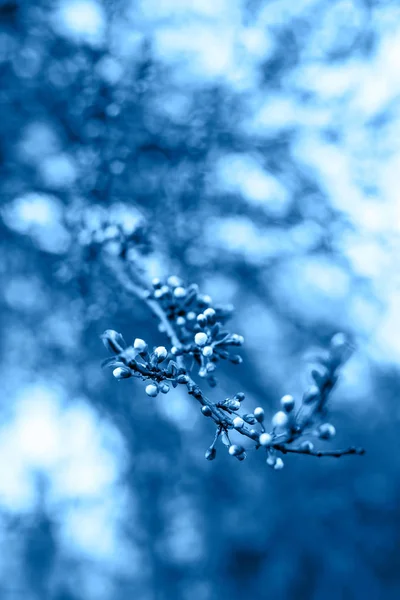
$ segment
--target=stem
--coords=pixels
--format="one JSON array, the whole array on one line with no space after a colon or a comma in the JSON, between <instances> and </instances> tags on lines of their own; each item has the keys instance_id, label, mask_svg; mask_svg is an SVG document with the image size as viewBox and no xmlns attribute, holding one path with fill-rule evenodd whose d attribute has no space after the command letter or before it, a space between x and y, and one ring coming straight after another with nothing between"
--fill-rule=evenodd
<instances>
[{"instance_id":1,"label":"stem","mask_svg":"<svg viewBox=\"0 0 400 600\"><path fill-rule=\"evenodd\" d=\"M275 449L278 450L284 454L290 453L303 454L318 457L334 457L338 458L345 455L361 455L365 454L365 449L361 448L354 447L350 447L346 449L329 451L324 451L304 449L300 448L287 447L279 444L274 446Z\"/></svg>"}]
</instances>

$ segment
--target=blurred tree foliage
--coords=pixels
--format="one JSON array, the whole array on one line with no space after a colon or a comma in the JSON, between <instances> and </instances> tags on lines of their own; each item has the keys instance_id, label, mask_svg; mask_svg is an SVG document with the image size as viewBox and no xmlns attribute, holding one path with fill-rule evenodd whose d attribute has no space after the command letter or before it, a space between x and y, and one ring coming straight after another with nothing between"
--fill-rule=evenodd
<instances>
[{"instance_id":1,"label":"blurred tree foliage","mask_svg":"<svg viewBox=\"0 0 400 600\"><path fill-rule=\"evenodd\" d=\"M398 210L394 190L398 165L398 126L399 8L396 2L251 0L180 1L0 0L0 227L2 426L0 433L0 594L3 599L105 600L132 597L138 600L215 600L221 598L266 597L315 599L399 598L399 563L398 390L399 318L395 318L399 279L396 271ZM164 339L145 307L128 297L75 229L82 220L91 228L110 216L129 224L139 234L132 259L151 276L176 273L219 300L236 304L235 328L246 338L245 364L225 371L217 396L245 391L250 403L272 413L282 393L300 394L307 376L307 351L324 343L340 328L353 335L358 347L334 399L333 408L339 435L369 449L365 458L321 461L295 455L282 473L272 473L258 457L242 464L223 456L217 464L203 461L204 440L213 433L190 399L176 391L173 397L145 401L138 384L119 386L100 371L103 349L98 336L109 326L160 345Z\"/></svg>"}]
</instances>

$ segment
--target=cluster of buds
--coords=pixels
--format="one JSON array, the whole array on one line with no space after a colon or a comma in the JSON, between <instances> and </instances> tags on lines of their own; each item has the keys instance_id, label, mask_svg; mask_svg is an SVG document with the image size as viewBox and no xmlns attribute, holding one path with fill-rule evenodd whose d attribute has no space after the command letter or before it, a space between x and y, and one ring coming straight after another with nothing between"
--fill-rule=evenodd
<instances>
[{"instance_id":1,"label":"cluster of buds","mask_svg":"<svg viewBox=\"0 0 400 600\"><path fill-rule=\"evenodd\" d=\"M189 373L197 364L197 376L207 379L212 387L216 385L214 373L217 363L223 358L237 364L241 363L241 357L231 353L231 348L241 346L244 341L242 336L223 330L223 325L232 313L232 307L213 306L211 298L200 293L196 285L184 286L180 279L173 275L164 283L158 279L153 281L151 289L137 294L160 319L161 330L169 337L169 350L164 346L154 347L151 352L145 340L136 339L130 347L126 344L121 334L109 329L101 336L106 347L114 356L103 363L112 367L114 377L119 380L136 377L146 381L146 394L151 397L168 393L172 387L182 384L186 386L187 390L201 405L201 414L215 422L216 429L213 442L206 452L206 459L213 460L217 453L216 445L219 438L230 455L242 462L246 457L249 446L254 449L263 449L266 453L266 463L275 470L282 470L284 463L281 456L289 453L306 454L316 456L341 456L347 454L362 454L364 450L352 447L342 450L327 450L315 449L313 439L324 442L333 438L336 432L334 426L326 421L327 400L338 379L338 370L351 355L351 348L345 334L336 334L332 339L327 353L318 357L318 367L311 371L313 383L305 392L297 404L293 395L287 394L281 398L279 410L271 417L270 426L266 427L265 410L260 406L250 413L242 410L245 395L241 392L222 401L214 402L208 399ZM247 444L232 443L230 435L232 431L242 435ZM190 358L190 367L184 362Z\"/></svg>"},{"instance_id":2,"label":"cluster of buds","mask_svg":"<svg viewBox=\"0 0 400 600\"><path fill-rule=\"evenodd\" d=\"M231 350L244 344L243 336L226 331L223 326L233 313L233 307L229 305L225 306L213 305L211 297L200 293L197 284L185 286L180 278L171 275L165 283L158 279L153 279L152 288L148 295L149 300L157 302L174 329L179 346L174 345L171 349L171 353L175 356L192 356L198 367L198 375L202 378L206 379L210 386L214 388L217 383L214 373L219 361L227 360L235 364L241 364L243 358Z\"/></svg>"},{"instance_id":3,"label":"cluster of buds","mask_svg":"<svg viewBox=\"0 0 400 600\"><path fill-rule=\"evenodd\" d=\"M344 450L316 450L312 438L324 441L332 440L336 433L335 427L330 423L324 421L327 409L327 399L338 379L337 370L348 359L351 349L344 334L337 334L331 340L329 352L319 358L321 369L314 369L311 373L314 383L306 390L298 407L293 396L289 394L282 396L279 409L272 417L267 431L265 424L265 410L261 407L256 407L252 413L240 413L245 394L240 393L215 405L220 409L234 416L229 426L217 428L217 436L228 449L229 454L241 461L246 458L246 446L231 443L229 436L229 429L233 429L252 440L254 449L262 448L266 451L266 464L275 470L280 470L285 466L281 454L293 453L317 456L342 456L346 454L363 454L363 449L351 447ZM212 446L206 451L206 459L211 460L216 457L215 439ZM207 411L206 416L211 416Z\"/></svg>"},{"instance_id":4,"label":"cluster of buds","mask_svg":"<svg viewBox=\"0 0 400 600\"><path fill-rule=\"evenodd\" d=\"M189 380L185 368L178 366L164 346L159 346L150 351L148 345L144 340L136 338L133 344L128 346L121 334L113 330L106 330L102 336L102 340L105 346L114 356L103 361L103 366L112 367L114 377L119 380L135 377L148 382L145 391L148 396L155 397L160 393L167 394L170 390L170 386L175 387L179 384L187 384Z\"/></svg>"}]
</instances>

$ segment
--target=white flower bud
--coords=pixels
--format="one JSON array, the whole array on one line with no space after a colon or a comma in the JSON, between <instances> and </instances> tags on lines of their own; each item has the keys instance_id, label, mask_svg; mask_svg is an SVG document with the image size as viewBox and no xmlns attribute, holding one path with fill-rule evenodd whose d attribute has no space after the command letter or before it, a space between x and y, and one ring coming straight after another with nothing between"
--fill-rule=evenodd
<instances>
[{"instance_id":1,"label":"white flower bud","mask_svg":"<svg viewBox=\"0 0 400 600\"><path fill-rule=\"evenodd\" d=\"M336 430L334 426L332 424L328 423L324 423L319 427L318 432L319 437L322 439L328 440L332 438L336 435Z\"/></svg>"},{"instance_id":2,"label":"white flower bud","mask_svg":"<svg viewBox=\"0 0 400 600\"><path fill-rule=\"evenodd\" d=\"M179 316L178 318L177 316L176 322L177 326L184 326L186 322L186 320L183 316Z\"/></svg>"},{"instance_id":3,"label":"white flower bud","mask_svg":"<svg viewBox=\"0 0 400 600\"><path fill-rule=\"evenodd\" d=\"M292 411L295 405L294 397L288 394L282 397L280 401L282 408L288 413Z\"/></svg>"},{"instance_id":4,"label":"white flower bud","mask_svg":"<svg viewBox=\"0 0 400 600\"><path fill-rule=\"evenodd\" d=\"M180 286L175 288L173 293L176 298L180 299L185 297L187 293L185 288L184 288Z\"/></svg>"},{"instance_id":5,"label":"white flower bud","mask_svg":"<svg viewBox=\"0 0 400 600\"><path fill-rule=\"evenodd\" d=\"M192 311L191 311L187 313L186 318L188 321L192 321L196 319L196 313Z\"/></svg>"},{"instance_id":6,"label":"white flower bud","mask_svg":"<svg viewBox=\"0 0 400 600\"><path fill-rule=\"evenodd\" d=\"M311 452L314 448L314 446L312 442L307 440L305 441L303 441L300 445L300 449L302 450Z\"/></svg>"},{"instance_id":7,"label":"white flower bud","mask_svg":"<svg viewBox=\"0 0 400 600\"><path fill-rule=\"evenodd\" d=\"M273 438L271 434L264 432L266 433L262 433L259 437L259 443L263 446L270 446L272 443Z\"/></svg>"},{"instance_id":8,"label":"white flower bud","mask_svg":"<svg viewBox=\"0 0 400 600\"><path fill-rule=\"evenodd\" d=\"M173 288L177 288L181 286L182 285L182 281L179 277L175 276L169 276L167 280L168 285Z\"/></svg>"},{"instance_id":9,"label":"white flower bud","mask_svg":"<svg viewBox=\"0 0 400 600\"><path fill-rule=\"evenodd\" d=\"M346 335L343 333L336 333L332 338L330 343L331 359L331 365L335 368L340 364L344 362L349 358L351 351L351 347L348 340Z\"/></svg>"},{"instance_id":10,"label":"white flower bud","mask_svg":"<svg viewBox=\"0 0 400 600\"><path fill-rule=\"evenodd\" d=\"M233 425L235 429L239 429L243 428L244 424L244 422L242 418L238 416L233 419Z\"/></svg>"},{"instance_id":11,"label":"white flower bud","mask_svg":"<svg viewBox=\"0 0 400 600\"><path fill-rule=\"evenodd\" d=\"M213 350L212 346L205 346L203 349L202 354L203 352L203 356L208 357L209 357L213 354Z\"/></svg>"},{"instance_id":12,"label":"white flower bud","mask_svg":"<svg viewBox=\"0 0 400 600\"><path fill-rule=\"evenodd\" d=\"M273 470L282 470L284 466L284 463L282 459L283 458L277 457L273 468L275 469Z\"/></svg>"},{"instance_id":13,"label":"white flower bud","mask_svg":"<svg viewBox=\"0 0 400 600\"><path fill-rule=\"evenodd\" d=\"M202 313L200 313L197 317L197 321L201 327L205 327L207 323L207 317Z\"/></svg>"},{"instance_id":14,"label":"white flower bud","mask_svg":"<svg viewBox=\"0 0 400 600\"><path fill-rule=\"evenodd\" d=\"M131 372L129 368L123 367L118 367L113 370L113 376L117 379L119 380L131 377Z\"/></svg>"},{"instance_id":15,"label":"white flower bud","mask_svg":"<svg viewBox=\"0 0 400 600\"><path fill-rule=\"evenodd\" d=\"M156 289L160 288L162 285L162 283L160 279L158 278L153 278L152 281L152 286Z\"/></svg>"},{"instance_id":16,"label":"white flower bud","mask_svg":"<svg viewBox=\"0 0 400 600\"><path fill-rule=\"evenodd\" d=\"M343 332L339 332L334 335L331 339L330 344L331 349L339 349L343 348L348 345L348 341L347 337Z\"/></svg>"},{"instance_id":17,"label":"white flower bud","mask_svg":"<svg viewBox=\"0 0 400 600\"><path fill-rule=\"evenodd\" d=\"M143 339L137 338L134 341L134 345L133 343L134 348L140 352L146 351L147 350L147 346L146 342Z\"/></svg>"},{"instance_id":18,"label":"white flower bud","mask_svg":"<svg viewBox=\"0 0 400 600\"><path fill-rule=\"evenodd\" d=\"M170 386L165 382L163 382L160 386L160 391L164 394L168 393L170 389Z\"/></svg>"},{"instance_id":19,"label":"white flower bud","mask_svg":"<svg viewBox=\"0 0 400 600\"><path fill-rule=\"evenodd\" d=\"M148 396L152 397L156 397L158 394L158 387L154 384L150 384L146 386L145 391Z\"/></svg>"},{"instance_id":20,"label":"white flower bud","mask_svg":"<svg viewBox=\"0 0 400 600\"><path fill-rule=\"evenodd\" d=\"M109 351L117 354L122 352L126 348L126 344L121 334L113 330L106 330L101 337L104 345Z\"/></svg>"},{"instance_id":21,"label":"white flower bud","mask_svg":"<svg viewBox=\"0 0 400 600\"><path fill-rule=\"evenodd\" d=\"M254 416L259 423L262 423L264 420L265 415L264 410L262 407L256 407L253 412Z\"/></svg>"},{"instance_id":22,"label":"white flower bud","mask_svg":"<svg viewBox=\"0 0 400 600\"><path fill-rule=\"evenodd\" d=\"M205 309L203 315L204 313L204 315L210 323L214 322L216 316L216 312L213 308L209 307L210 308Z\"/></svg>"},{"instance_id":23,"label":"white flower bud","mask_svg":"<svg viewBox=\"0 0 400 600\"><path fill-rule=\"evenodd\" d=\"M244 337L242 335L234 334L231 337L232 342L233 342L238 345L243 345L244 341Z\"/></svg>"},{"instance_id":24,"label":"white flower bud","mask_svg":"<svg viewBox=\"0 0 400 600\"><path fill-rule=\"evenodd\" d=\"M286 427L286 426L288 422L288 417L286 413L282 411L279 411L273 416L272 421L272 425L275 429L275 427L281 428Z\"/></svg>"},{"instance_id":25,"label":"white flower bud","mask_svg":"<svg viewBox=\"0 0 400 600\"><path fill-rule=\"evenodd\" d=\"M231 445L228 450L229 454L232 456L237 456L243 453L244 452L244 448L242 446L238 445Z\"/></svg>"},{"instance_id":26,"label":"white flower bud","mask_svg":"<svg viewBox=\"0 0 400 600\"><path fill-rule=\"evenodd\" d=\"M200 332L196 334L194 338L195 344L201 347L206 345L208 338L207 334L203 332Z\"/></svg>"},{"instance_id":27,"label":"white flower bud","mask_svg":"<svg viewBox=\"0 0 400 600\"><path fill-rule=\"evenodd\" d=\"M266 462L270 467L274 467L275 464L277 459L276 456L272 455L269 455L266 460Z\"/></svg>"},{"instance_id":28,"label":"white flower bud","mask_svg":"<svg viewBox=\"0 0 400 600\"><path fill-rule=\"evenodd\" d=\"M155 348L154 353L154 354L158 360L160 362L166 359L168 355L168 352L166 348L162 346Z\"/></svg>"},{"instance_id":29,"label":"white flower bud","mask_svg":"<svg viewBox=\"0 0 400 600\"><path fill-rule=\"evenodd\" d=\"M237 399L233 398L228 398L223 402L223 406L224 406L234 411L235 411L239 410L241 406L239 401Z\"/></svg>"},{"instance_id":30,"label":"white flower bud","mask_svg":"<svg viewBox=\"0 0 400 600\"><path fill-rule=\"evenodd\" d=\"M199 295L198 300L204 305L209 305L212 303L212 299L209 295L203 294L204 295Z\"/></svg>"}]
</instances>

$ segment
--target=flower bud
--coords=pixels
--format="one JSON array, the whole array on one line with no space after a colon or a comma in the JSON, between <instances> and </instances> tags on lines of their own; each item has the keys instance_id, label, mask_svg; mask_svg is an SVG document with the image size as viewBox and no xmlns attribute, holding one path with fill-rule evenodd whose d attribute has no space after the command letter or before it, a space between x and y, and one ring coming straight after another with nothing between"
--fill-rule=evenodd
<instances>
[{"instance_id":1,"label":"flower bud","mask_svg":"<svg viewBox=\"0 0 400 600\"><path fill-rule=\"evenodd\" d=\"M262 446L266 446L267 447L271 445L273 440L273 438L271 434L267 433L262 433L259 437L259 442Z\"/></svg>"},{"instance_id":2,"label":"flower bud","mask_svg":"<svg viewBox=\"0 0 400 600\"><path fill-rule=\"evenodd\" d=\"M168 286L164 285L161 288L157 289L154 293L154 297L158 299L162 298L171 292Z\"/></svg>"},{"instance_id":3,"label":"flower bud","mask_svg":"<svg viewBox=\"0 0 400 600\"><path fill-rule=\"evenodd\" d=\"M214 460L216 456L216 451L215 447L210 447L206 452L205 454L205 458L210 461Z\"/></svg>"},{"instance_id":4,"label":"flower bud","mask_svg":"<svg viewBox=\"0 0 400 600\"><path fill-rule=\"evenodd\" d=\"M316 368L311 371L311 375L319 389L323 388L329 377L329 370L325 367L323 365L319 365L318 368Z\"/></svg>"},{"instance_id":5,"label":"flower bud","mask_svg":"<svg viewBox=\"0 0 400 600\"><path fill-rule=\"evenodd\" d=\"M191 311L187 313L186 317L187 321L194 321L196 318L196 313L192 311Z\"/></svg>"},{"instance_id":6,"label":"flower bud","mask_svg":"<svg viewBox=\"0 0 400 600\"><path fill-rule=\"evenodd\" d=\"M117 354L121 353L126 348L126 344L122 335L114 330L109 329L102 334L101 338L106 349Z\"/></svg>"},{"instance_id":7,"label":"flower bud","mask_svg":"<svg viewBox=\"0 0 400 600\"><path fill-rule=\"evenodd\" d=\"M205 346L202 352L203 356L208 357L209 357L213 354L213 350L212 346Z\"/></svg>"},{"instance_id":8,"label":"flower bud","mask_svg":"<svg viewBox=\"0 0 400 600\"><path fill-rule=\"evenodd\" d=\"M170 287L175 288L179 287L182 285L182 281L179 277L175 276L171 276L167 278L167 283Z\"/></svg>"},{"instance_id":9,"label":"flower bud","mask_svg":"<svg viewBox=\"0 0 400 600\"><path fill-rule=\"evenodd\" d=\"M235 429L240 429L244 427L244 422L242 418L238 416L233 419L233 425Z\"/></svg>"},{"instance_id":10,"label":"flower bud","mask_svg":"<svg viewBox=\"0 0 400 600\"><path fill-rule=\"evenodd\" d=\"M235 411L239 410L241 406L239 401L237 399L233 398L228 398L221 404L224 406L234 411Z\"/></svg>"},{"instance_id":11,"label":"flower bud","mask_svg":"<svg viewBox=\"0 0 400 600\"><path fill-rule=\"evenodd\" d=\"M196 334L194 338L195 344L201 347L205 346L207 342L208 338L207 334L203 332L200 332Z\"/></svg>"},{"instance_id":12,"label":"flower bud","mask_svg":"<svg viewBox=\"0 0 400 600\"><path fill-rule=\"evenodd\" d=\"M337 350L344 349L348 344L348 340L346 335L342 332L338 332L331 338L330 345L331 350Z\"/></svg>"},{"instance_id":13,"label":"flower bud","mask_svg":"<svg viewBox=\"0 0 400 600\"><path fill-rule=\"evenodd\" d=\"M300 449L306 452L311 452L314 448L314 446L312 442L307 440L305 441L303 441L300 445Z\"/></svg>"},{"instance_id":14,"label":"flower bud","mask_svg":"<svg viewBox=\"0 0 400 600\"><path fill-rule=\"evenodd\" d=\"M165 382L163 382L159 387L161 392L164 394L168 393L170 389L170 386Z\"/></svg>"},{"instance_id":15,"label":"flower bud","mask_svg":"<svg viewBox=\"0 0 400 600\"><path fill-rule=\"evenodd\" d=\"M228 451L231 456L238 456L244 452L245 450L242 446L238 445L231 445Z\"/></svg>"},{"instance_id":16,"label":"flower bud","mask_svg":"<svg viewBox=\"0 0 400 600\"><path fill-rule=\"evenodd\" d=\"M243 345L244 341L244 337L241 335L236 334L232 334L230 342L231 344L240 346Z\"/></svg>"},{"instance_id":17,"label":"flower bud","mask_svg":"<svg viewBox=\"0 0 400 600\"><path fill-rule=\"evenodd\" d=\"M329 423L325 423L320 426L318 430L318 434L321 439L328 440L332 438L336 435L336 430L334 426Z\"/></svg>"},{"instance_id":18,"label":"flower bud","mask_svg":"<svg viewBox=\"0 0 400 600\"><path fill-rule=\"evenodd\" d=\"M203 378L207 377L208 373L206 368L205 367L201 367L198 372L198 375L202 378Z\"/></svg>"},{"instance_id":19,"label":"flower bud","mask_svg":"<svg viewBox=\"0 0 400 600\"><path fill-rule=\"evenodd\" d=\"M140 352L144 352L146 351L148 347L146 343L143 339L137 338L135 338L133 346L135 347L133 348L137 350Z\"/></svg>"},{"instance_id":20,"label":"flower bud","mask_svg":"<svg viewBox=\"0 0 400 600\"><path fill-rule=\"evenodd\" d=\"M180 299L185 297L187 293L185 288L180 286L175 288L173 293L175 298Z\"/></svg>"},{"instance_id":21,"label":"flower bud","mask_svg":"<svg viewBox=\"0 0 400 600\"><path fill-rule=\"evenodd\" d=\"M250 413L248 414L243 415L243 420L247 423L253 425L257 422L256 418L255 418L254 414Z\"/></svg>"},{"instance_id":22,"label":"flower bud","mask_svg":"<svg viewBox=\"0 0 400 600\"><path fill-rule=\"evenodd\" d=\"M212 414L212 412L209 406L206 405L201 408L201 410L202 414L207 417L211 416Z\"/></svg>"},{"instance_id":23,"label":"flower bud","mask_svg":"<svg viewBox=\"0 0 400 600\"><path fill-rule=\"evenodd\" d=\"M202 294L198 296L198 301L199 305L204 306L209 306L212 302L212 300L210 296L205 294Z\"/></svg>"},{"instance_id":24,"label":"flower bud","mask_svg":"<svg viewBox=\"0 0 400 600\"><path fill-rule=\"evenodd\" d=\"M158 278L153 278L152 283L152 287L153 285L154 289L158 289L161 288L162 284L161 280Z\"/></svg>"},{"instance_id":25,"label":"flower bud","mask_svg":"<svg viewBox=\"0 0 400 600\"><path fill-rule=\"evenodd\" d=\"M216 369L216 365L214 363L210 362L208 364L207 362L206 369L207 373L211 373L215 371Z\"/></svg>"},{"instance_id":26,"label":"flower bud","mask_svg":"<svg viewBox=\"0 0 400 600\"><path fill-rule=\"evenodd\" d=\"M146 386L145 391L148 396L152 397L156 397L158 394L158 386L154 384L150 384Z\"/></svg>"},{"instance_id":27,"label":"flower bud","mask_svg":"<svg viewBox=\"0 0 400 600\"><path fill-rule=\"evenodd\" d=\"M254 411L254 416L259 423L262 423L264 420L265 415L264 410L262 407L256 407Z\"/></svg>"},{"instance_id":28,"label":"flower bud","mask_svg":"<svg viewBox=\"0 0 400 600\"><path fill-rule=\"evenodd\" d=\"M279 411L273 416L272 421L272 426L275 428L281 428L286 427L286 426L288 422L288 417L286 413L282 411Z\"/></svg>"},{"instance_id":29,"label":"flower bud","mask_svg":"<svg viewBox=\"0 0 400 600\"><path fill-rule=\"evenodd\" d=\"M274 455L269 455L266 460L266 462L269 466L273 468L275 466L277 459L278 458Z\"/></svg>"},{"instance_id":30,"label":"flower bud","mask_svg":"<svg viewBox=\"0 0 400 600\"><path fill-rule=\"evenodd\" d=\"M177 356L181 355L181 350L176 347L177 346L172 346L171 349L171 354L175 356Z\"/></svg>"},{"instance_id":31,"label":"flower bud","mask_svg":"<svg viewBox=\"0 0 400 600\"><path fill-rule=\"evenodd\" d=\"M238 460L241 461L246 460L247 456L246 452L242 452L242 453L234 457Z\"/></svg>"},{"instance_id":32,"label":"flower bud","mask_svg":"<svg viewBox=\"0 0 400 600\"><path fill-rule=\"evenodd\" d=\"M245 394L243 392L239 392L235 394L235 398L240 402L242 402L245 398Z\"/></svg>"},{"instance_id":33,"label":"flower bud","mask_svg":"<svg viewBox=\"0 0 400 600\"><path fill-rule=\"evenodd\" d=\"M156 348L155 347L154 354L158 362L161 362L167 358L168 354L168 353L167 349L163 346L160 346Z\"/></svg>"},{"instance_id":34,"label":"flower bud","mask_svg":"<svg viewBox=\"0 0 400 600\"><path fill-rule=\"evenodd\" d=\"M274 470L282 470L284 467L284 463L282 459L283 458L277 457L275 462L274 467L273 465Z\"/></svg>"},{"instance_id":35,"label":"flower bud","mask_svg":"<svg viewBox=\"0 0 400 600\"><path fill-rule=\"evenodd\" d=\"M178 316L176 319L176 325L180 327L183 327L186 323L186 319L182 316Z\"/></svg>"},{"instance_id":36,"label":"flower bud","mask_svg":"<svg viewBox=\"0 0 400 600\"><path fill-rule=\"evenodd\" d=\"M201 327L205 327L207 324L207 317L203 314L202 313L197 316L197 321L198 323Z\"/></svg>"},{"instance_id":37,"label":"flower bud","mask_svg":"<svg viewBox=\"0 0 400 600\"><path fill-rule=\"evenodd\" d=\"M210 308L205 309L203 314L207 319L207 321L211 324L215 323L216 319L216 312L213 308L209 307Z\"/></svg>"},{"instance_id":38,"label":"flower bud","mask_svg":"<svg viewBox=\"0 0 400 600\"><path fill-rule=\"evenodd\" d=\"M230 357L230 361L234 364L242 364L243 360L241 356L237 355L234 355Z\"/></svg>"},{"instance_id":39,"label":"flower bud","mask_svg":"<svg viewBox=\"0 0 400 600\"><path fill-rule=\"evenodd\" d=\"M335 368L342 363L343 363L349 358L351 351L351 347L348 340L346 335L343 333L336 333L332 338L330 344L331 363L333 368Z\"/></svg>"},{"instance_id":40,"label":"flower bud","mask_svg":"<svg viewBox=\"0 0 400 600\"><path fill-rule=\"evenodd\" d=\"M129 378L132 376L131 370L129 368L125 367L118 367L113 370L113 376L118 380Z\"/></svg>"},{"instance_id":41,"label":"flower bud","mask_svg":"<svg viewBox=\"0 0 400 600\"><path fill-rule=\"evenodd\" d=\"M304 404L309 404L318 399L320 395L320 391L318 387L315 385L311 385L308 389L308 390L304 392L303 396L303 400L302 400Z\"/></svg>"},{"instance_id":42,"label":"flower bud","mask_svg":"<svg viewBox=\"0 0 400 600\"><path fill-rule=\"evenodd\" d=\"M294 397L288 394L282 397L280 401L282 408L288 413L292 411L295 405Z\"/></svg>"}]
</instances>

